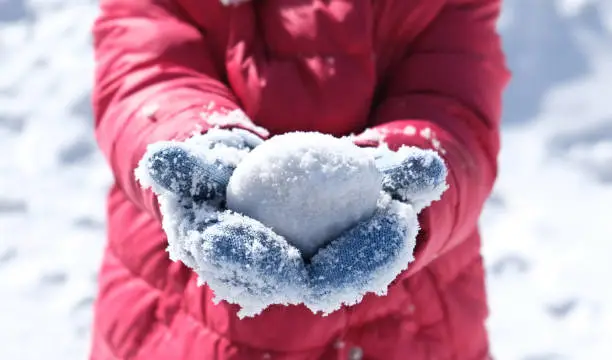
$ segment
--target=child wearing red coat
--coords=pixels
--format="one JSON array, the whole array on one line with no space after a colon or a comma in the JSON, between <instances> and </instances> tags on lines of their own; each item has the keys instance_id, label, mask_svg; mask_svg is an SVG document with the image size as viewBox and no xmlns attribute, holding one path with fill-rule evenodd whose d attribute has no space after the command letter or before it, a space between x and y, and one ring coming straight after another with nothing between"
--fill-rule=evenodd
<instances>
[{"instance_id":1,"label":"child wearing red coat","mask_svg":"<svg viewBox=\"0 0 612 360\"><path fill-rule=\"evenodd\" d=\"M485 326L487 307L477 222L496 176L502 91L509 78L495 25L500 11L500 0L225 0L100 0L101 12L94 27L97 69L94 102L97 140L115 175L108 206L108 242L100 274L100 288L96 305L91 359L415 359L487 360L490 356ZM197 285L197 275L182 262L169 259L157 197L139 184L134 173L148 146L159 141L188 138L195 131L201 133L218 126L247 129L263 137L295 131L314 131L340 136L363 133L355 139L361 145L387 144L393 151L405 145L438 151L448 169L448 191L420 214L420 228L414 262L392 282L385 297L368 293L361 302L321 316L302 306L271 306L255 317L241 319L236 314L240 307L223 301L215 305L210 287ZM248 116L248 121L217 121L238 108Z\"/></svg>"}]
</instances>

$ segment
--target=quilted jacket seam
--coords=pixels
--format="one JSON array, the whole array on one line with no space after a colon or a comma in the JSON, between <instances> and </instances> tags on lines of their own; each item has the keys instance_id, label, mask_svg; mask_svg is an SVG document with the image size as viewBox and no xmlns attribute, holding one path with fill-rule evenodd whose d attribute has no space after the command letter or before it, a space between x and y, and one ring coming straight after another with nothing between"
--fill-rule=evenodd
<instances>
[{"instance_id":1,"label":"quilted jacket seam","mask_svg":"<svg viewBox=\"0 0 612 360\"><path fill-rule=\"evenodd\" d=\"M122 267L128 271L133 278L137 278L145 283L151 288L159 292L163 292L164 288L156 285L149 281L145 276L134 269L126 263L119 254L115 251L114 246L110 245L109 244L108 248L112 256L121 263Z\"/></svg>"},{"instance_id":2,"label":"quilted jacket seam","mask_svg":"<svg viewBox=\"0 0 612 360\"><path fill-rule=\"evenodd\" d=\"M194 316L188 311L181 309L180 311L184 313L188 319L194 323L203 330L213 334L217 337L227 340L233 345L240 347L257 351L281 354L294 354L307 353L316 351L324 349L327 347L331 346L331 344L327 344L322 346L314 347L302 350L290 351L277 350L268 348L262 348L254 346L232 339L232 338L217 331L208 326L202 321Z\"/></svg>"},{"instance_id":3,"label":"quilted jacket seam","mask_svg":"<svg viewBox=\"0 0 612 360\"><path fill-rule=\"evenodd\" d=\"M440 308L442 312L442 319L438 322L438 326L442 325L445 329L445 334L452 343L454 342L452 331L449 324L449 312L446 304L444 301L444 292L440 285L440 283L434 273L429 267L424 267L424 271L432 282L432 287L434 290L438 299L440 300ZM417 331L418 333L423 328L419 328ZM431 349L426 349L430 354ZM434 358L431 355L430 358ZM444 284L445 287L447 284Z\"/></svg>"}]
</instances>

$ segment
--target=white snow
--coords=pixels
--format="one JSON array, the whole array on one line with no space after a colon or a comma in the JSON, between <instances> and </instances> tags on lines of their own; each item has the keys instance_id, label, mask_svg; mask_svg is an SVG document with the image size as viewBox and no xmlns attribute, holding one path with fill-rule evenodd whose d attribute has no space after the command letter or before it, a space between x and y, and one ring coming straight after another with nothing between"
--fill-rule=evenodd
<instances>
[{"instance_id":1,"label":"white snow","mask_svg":"<svg viewBox=\"0 0 612 360\"><path fill-rule=\"evenodd\" d=\"M247 129L263 137L269 136L269 132L265 129L263 127L257 126L252 122L242 110L234 110L227 112L215 112L209 113L210 109L214 109L215 103L211 103L205 111L201 113L202 117L205 118L207 123L213 127L228 127L235 126Z\"/></svg>"},{"instance_id":2,"label":"white snow","mask_svg":"<svg viewBox=\"0 0 612 360\"><path fill-rule=\"evenodd\" d=\"M262 222L299 249L305 258L310 258L320 247L360 221L370 217L376 209L378 199L382 189L382 175L375 166L374 158L367 152L353 144L351 140L318 133L296 132L273 137L256 148L246 156L236 169L230 180L227 191L227 207Z\"/></svg>"},{"instance_id":3,"label":"white snow","mask_svg":"<svg viewBox=\"0 0 612 360\"><path fill-rule=\"evenodd\" d=\"M505 0L504 17L499 24L515 77L507 95L499 179L481 222L482 226L491 316L488 324L495 360L583 360L612 358L612 288L608 285L612 269L611 173L612 107L609 94L612 74L612 2L605 0ZM0 359L86 359L97 269L104 244L104 199L111 177L104 162L94 146L89 105L92 64L89 31L97 7L94 0L5 0L0 2L0 152L0 310Z\"/></svg>"}]
</instances>

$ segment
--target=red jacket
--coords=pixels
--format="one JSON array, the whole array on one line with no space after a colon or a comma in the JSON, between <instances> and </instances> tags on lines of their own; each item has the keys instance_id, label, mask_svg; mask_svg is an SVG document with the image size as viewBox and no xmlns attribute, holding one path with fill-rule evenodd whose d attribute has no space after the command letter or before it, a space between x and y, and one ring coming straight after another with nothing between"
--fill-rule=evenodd
<instances>
[{"instance_id":1,"label":"red jacket","mask_svg":"<svg viewBox=\"0 0 612 360\"><path fill-rule=\"evenodd\" d=\"M227 8L217 0L101 0L101 12L94 28L97 67L94 97L97 139L112 168L116 180L108 200L108 242L100 274L91 359L193 360L198 359L341 359L480 360L488 358L488 343L484 325L487 309L477 220L496 176L501 93L509 77L495 27L501 0L255 0ZM154 195L141 190L132 174L148 143L187 136L193 131L206 131L210 112L241 107L254 121L274 134L300 129L343 135L369 130L393 146L407 144L439 149L449 166L449 190L425 212L415 262L393 283L386 297L368 295L361 303L322 317L300 306L270 308L258 317L239 320L236 316L237 307L223 302L214 306L210 289L197 286L195 273L181 264L169 261Z\"/></svg>"}]
</instances>

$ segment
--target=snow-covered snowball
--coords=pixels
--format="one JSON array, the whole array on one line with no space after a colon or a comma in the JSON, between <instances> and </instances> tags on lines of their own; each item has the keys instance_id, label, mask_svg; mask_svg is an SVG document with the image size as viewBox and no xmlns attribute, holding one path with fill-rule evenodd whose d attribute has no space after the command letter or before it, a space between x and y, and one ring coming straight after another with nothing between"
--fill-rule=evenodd
<instances>
[{"instance_id":1,"label":"snow-covered snowball","mask_svg":"<svg viewBox=\"0 0 612 360\"><path fill-rule=\"evenodd\" d=\"M376 167L373 156L355 145L348 139L318 133L294 132L273 137L249 153L238 166L231 178L227 190L227 205L228 209L247 215L267 225L301 251L304 257L309 258L321 247L355 224L374 215L382 186L382 175Z\"/></svg>"}]
</instances>

